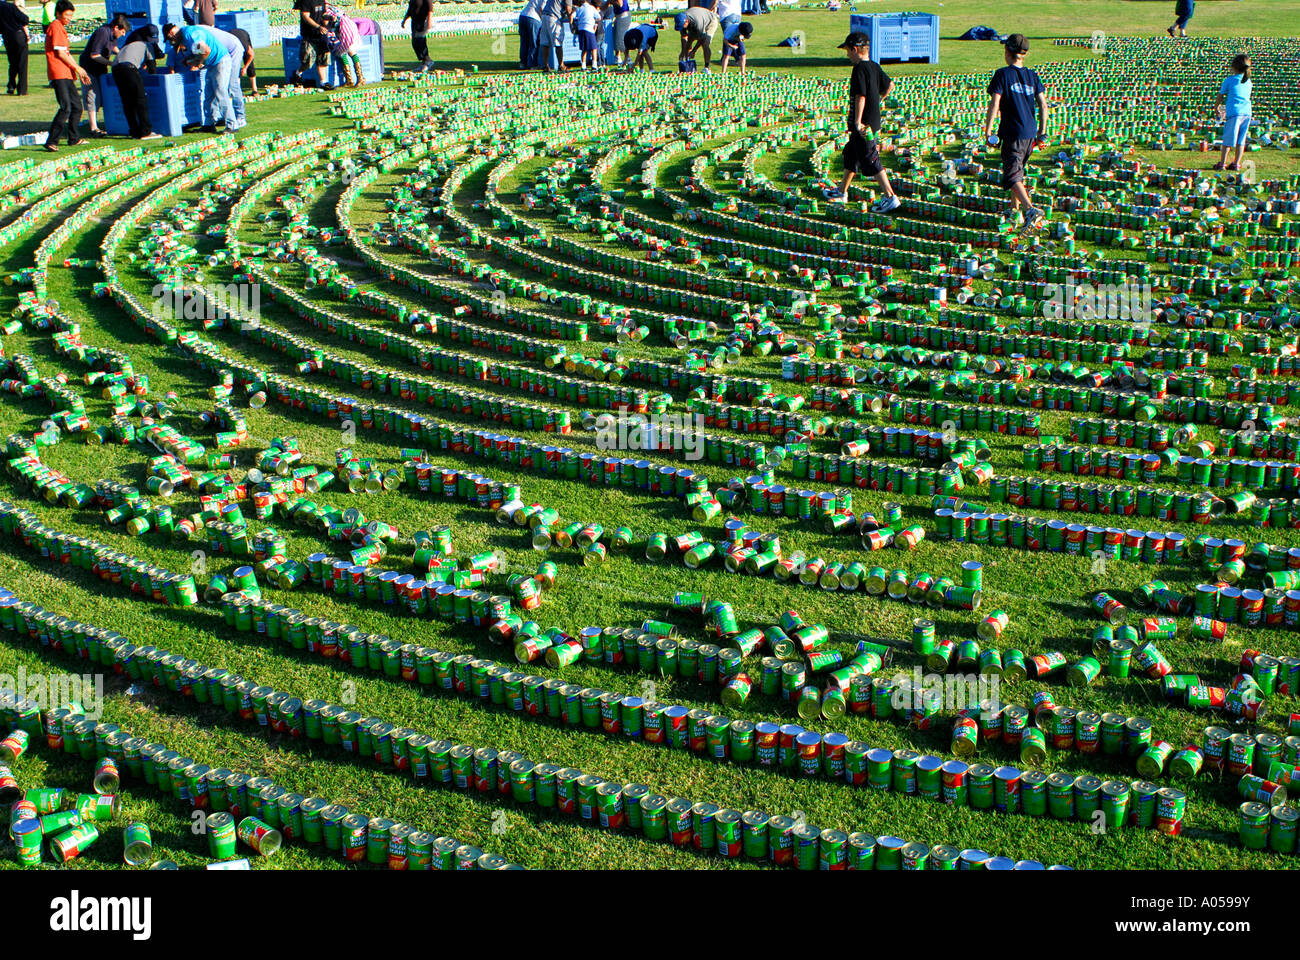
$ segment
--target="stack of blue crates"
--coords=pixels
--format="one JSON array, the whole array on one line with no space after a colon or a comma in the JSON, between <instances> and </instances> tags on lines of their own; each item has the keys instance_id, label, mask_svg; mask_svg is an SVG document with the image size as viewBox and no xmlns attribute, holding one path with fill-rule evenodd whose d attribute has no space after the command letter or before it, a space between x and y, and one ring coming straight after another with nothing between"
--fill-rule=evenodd
<instances>
[{"instance_id":1,"label":"stack of blue crates","mask_svg":"<svg viewBox=\"0 0 1300 960\"><path fill-rule=\"evenodd\" d=\"M921 12L866 14L855 14L851 16L850 30L867 34L870 39L870 59L878 63L911 62L939 63L939 16Z\"/></svg>"},{"instance_id":2,"label":"stack of blue crates","mask_svg":"<svg viewBox=\"0 0 1300 960\"><path fill-rule=\"evenodd\" d=\"M232 29L241 28L248 32L253 48L263 48L271 45L269 16L267 10L251 10L247 11L217 12L214 17L214 27L228 32Z\"/></svg>"},{"instance_id":3,"label":"stack of blue crates","mask_svg":"<svg viewBox=\"0 0 1300 960\"><path fill-rule=\"evenodd\" d=\"M121 13L132 19L133 27L147 22L157 25L161 34L161 27L168 22L184 25L185 21L183 17L181 0L105 0L106 18L111 19L116 13Z\"/></svg>"},{"instance_id":4,"label":"stack of blue crates","mask_svg":"<svg viewBox=\"0 0 1300 960\"><path fill-rule=\"evenodd\" d=\"M198 110L192 109L196 98L186 97L186 88L195 86L194 80L178 75L144 73L143 78L151 124L155 132L168 136L180 136L183 126L203 122L201 98L197 98ZM105 6L108 19L121 12L128 18L132 31L149 23L157 27L160 45L168 49L161 34L166 23L185 24L181 0L106 0ZM110 73L103 81L105 127L110 134L125 135L129 133L121 100Z\"/></svg>"},{"instance_id":5,"label":"stack of blue crates","mask_svg":"<svg viewBox=\"0 0 1300 960\"><path fill-rule=\"evenodd\" d=\"M153 131L167 137L180 136L187 121L185 115L184 78L177 74L153 74L143 73L142 77L148 101L150 123ZM129 130L120 96L110 73L102 82L105 128L110 135L129 135Z\"/></svg>"},{"instance_id":6,"label":"stack of blue crates","mask_svg":"<svg viewBox=\"0 0 1300 960\"><path fill-rule=\"evenodd\" d=\"M358 52L362 73L368 84L382 79L384 67L381 38L377 35L367 35L360 38L360 46ZM285 77L288 78L298 71L300 60L301 37L286 37L281 40ZM342 86L346 81L337 56L331 55L326 77L327 82L335 86ZM316 78L315 67L310 67L307 72L307 77Z\"/></svg>"}]
</instances>

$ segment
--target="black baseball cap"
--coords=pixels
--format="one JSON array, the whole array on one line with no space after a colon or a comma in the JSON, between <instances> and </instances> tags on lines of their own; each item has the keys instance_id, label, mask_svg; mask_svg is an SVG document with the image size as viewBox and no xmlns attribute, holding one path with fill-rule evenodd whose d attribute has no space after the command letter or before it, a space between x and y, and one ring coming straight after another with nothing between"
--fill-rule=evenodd
<instances>
[{"instance_id":1,"label":"black baseball cap","mask_svg":"<svg viewBox=\"0 0 1300 960\"><path fill-rule=\"evenodd\" d=\"M838 49L845 49L851 47L864 47L869 46L869 37L864 33L855 31L848 34L844 42L837 46Z\"/></svg>"},{"instance_id":2,"label":"black baseball cap","mask_svg":"<svg viewBox=\"0 0 1300 960\"><path fill-rule=\"evenodd\" d=\"M1004 45L1008 50L1014 54L1019 54L1029 52L1029 45L1027 39L1023 34L1016 33L1008 35L1004 41Z\"/></svg>"}]
</instances>

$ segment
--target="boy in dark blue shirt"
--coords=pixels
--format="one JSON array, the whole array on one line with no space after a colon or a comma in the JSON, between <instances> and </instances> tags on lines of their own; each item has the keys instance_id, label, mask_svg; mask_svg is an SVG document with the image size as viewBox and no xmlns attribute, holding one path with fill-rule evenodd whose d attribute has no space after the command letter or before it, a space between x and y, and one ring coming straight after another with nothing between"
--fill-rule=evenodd
<instances>
[{"instance_id":1,"label":"boy in dark blue shirt","mask_svg":"<svg viewBox=\"0 0 1300 960\"><path fill-rule=\"evenodd\" d=\"M722 74L726 73L731 59L737 59L741 74L747 73L747 54L745 41L752 36L752 25L748 22L739 22L724 28L723 52L721 62Z\"/></svg>"},{"instance_id":2,"label":"boy in dark blue shirt","mask_svg":"<svg viewBox=\"0 0 1300 960\"><path fill-rule=\"evenodd\" d=\"M988 87L990 98L985 124L984 136L990 146L1000 142L1002 163L1002 186L1012 192L1012 210L1023 208L1024 228L1031 231L1043 223L1043 210L1034 207L1024 183L1024 167L1036 144L1045 138L1048 109L1044 85L1036 72L1024 67L1024 58L1029 49L1026 38L1021 34L1012 34L1004 40L1006 66L995 71ZM993 136L993 120L1000 115L997 136ZM1036 111L1041 112L1041 121L1036 116Z\"/></svg>"}]
</instances>

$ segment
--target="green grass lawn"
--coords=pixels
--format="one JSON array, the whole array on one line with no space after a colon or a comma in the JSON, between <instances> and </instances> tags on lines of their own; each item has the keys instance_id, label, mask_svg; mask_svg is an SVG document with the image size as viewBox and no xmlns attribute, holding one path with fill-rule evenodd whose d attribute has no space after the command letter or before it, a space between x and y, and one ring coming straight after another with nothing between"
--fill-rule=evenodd
<instances>
[{"instance_id":1,"label":"green grass lawn","mask_svg":"<svg viewBox=\"0 0 1300 960\"><path fill-rule=\"evenodd\" d=\"M1179 783L1188 793L1188 823L1181 839L1146 830L1093 831L1088 824L994 814L727 763L531 719L321 660L227 626L218 605L172 608L135 599L83 572L54 564L4 538L7 572L0 585L49 609L309 698L324 698L456 742L514 751L674 796L803 817L813 824L1093 869L1268 869L1294 866L1295 859L1238 845L1236 782L1210 775ZM528 868L720 868L727 862L503 801L422 786L329 749L236 723L221 711L109 676L103 719L206 763L271 777L281 786L472 843ZM743 627L770 625L787 609L830 628L833 648L848 653L859 638L905 641L921 608L864 595L828 592L642 559L640 551L585 568L574 551L552 550L560 575L535 616L543 627L625 626L668 617L672 594L692 590L733 603ZM1034 654L1059 649L1073 661L1090 650L1094 620L1086 601L1101 588L1121 597L1155 576L1186 591L1205 578L1202 570L1113 561L1100 576L1089 559L927 541L915 553L862 554L854 538L833 537L805 524L743 512L752 529L779 533L786 550L957 577L962 559L984 560L984 611L1005 609L1011 624L1000 645ZM987 73L1002 62L998 46L956 41L965 28L982 23L1032 38L1031 65L1094 55L1088 48L1050 45L1049 37L1163 34L1173 4L1092 0L991 5L952 0L932 9L943 17L940 64L889 67L891 75ZM49 294L80 324L85 343L125 351L156 397L175 390L176 428L211 445L214 429L201 421L212 379L145 334L110 302L90 296L97 269L50 269ZM504 549L513 568L532 570L543 558L517 528L498 526L482 509L401 492L370 496L329 490L315 499L395 524L404 534L450 524L458 557ZM569 483L493 463L465 462L496 479L521 483L525 501L545 503L564 519L630 527L638 538L699 528L669 500ZM755 18L753 70L840 79L848 70L835 47L847 30L848 8L838 13L808 8ZM1047 688L1063 706L1147 717L1170 744L1196 743L1215 716L1167 703L1151 681L1103 677L1082 691L1055 680L1003 686L1003 700L1022 703ZM472 630L301 589L265 592L278 603L400 640L511 663L511 652ZM73 868L120 866L120 826L133 819L151 825L157 857L195 868L211 860L184 808L135 783L125 790L124 816ZM25 506L54 528L90 538L173 571L189 570L195 546L104 524L100 511L47 506L8 475L0 475L0 498ZM1193 641L1182 618L1177 640L1160 645L1176 669L1226 681L1245 648L1300 657L1294 631L1233 629L1223 644ZM1278 36L1293 33L1300 0L1202 1L1191 27L1195 36ZM568 682L717 712L718 690L702 683L591 664L563 669ZM136 447L91 446L69 439L42 451L43 462L77 480L144 484L145 458ZM338 429L274 404L251 410L240 400L254 452L281 435L296 435L311 464L333 463ZM319 94L251 103L246 135L353 128ZM518 400L518 393L415 370L390 355L314 329L262 296L266 319L347 359ZM44 377L65 373L95 423L106 422L112 407L81 380L85 367L55 352L49 332L26 327L2 338L5 357L30 356ZM852 715L814 726L885 747L949 757L949 723L930 731ZM434 40L430 50L440 69L510 70L516 41L476 36ZM558 159L554 153L523 162L500 185L498 197L515 215L544 223L553 236L592 242L545 211L524 209L520 193ZM90 765L40 748L13 765L21 784L88 788ZM82 671L80 665L0 631L0 674ZM0 129L6 134L43 129L54 104L50 91L35 83L27 100L0 97ZM411 171L409 163L377 178L352 207L350 222L364 236ZM110 227L144 196L104 208L57 256L97 260ZM291 360L228 329L204 335L232 357L295 377ZM1132 780L1133 761L1050 751L1042 769ZM431 304L369 269L345 246L322 247L352 278L411 306ZM49 417L48 404L0 393L0 433L31 434ZM310 223L333 228L343 184L315 158L322 183L302 204ZM811 173L812 149L805 141L768 153L757 167L780 185L783 173ZM454 209L491 232L491 218L479 208L494 161L458 188ZM988 442L997 475L1022 474L1022 438L962 430ZM0 277L30 266L39 242L71 209L1 251ZM291 558L338 548L316 532L276 519ZM775 381L777 392L812 392L780 381L780 359L745 356L726 373ZM385 467L399 466L402 443L359 430L353 450ZM927 499L859 490L855 507L899 501L909 522L932 525ZM795 721L792 705L757 693L732 719ZM226 200L183 236L203 257L222 248L206 228L227 221ZM293 844L258 867L338 867L316 850ZM977 616L949 608L932 613L941 636L973 637ZM276 207L277 189L245 218L240 240L264 243L279 231L254 217ZM695 145L661 169L660 184L673 190L695 156L722 141ZM1296 177L1295 151L1260 154L1260 176ZM604 188L621 187L653 150L643 143L605 177ZM387 322L314 289L311 300L341 316L382 326ZM142 297L156 281L138 263L118 262L123 284ZM1184 152L1146 155L1160 166L1207 168L1211 156ZM625 353L664 362L681 356L656 337ZM398 38L387 42L390 72L413 67L409 45ZM1300 707L1293 696L1270 699L1269 731ZM302 291L306 280L301 264L284 263L277 279L286 289ZM710 168L705 180L723 192L734 190L735 165ZM384 255L409 268L436 275L427 259L385 248ZM1220 399L1233 359L1213 355L1209 367ZM1053 411L1043 415L1043 434L1066 434L1071 414ZM793 54L774 45L793 29L807 32L806 52ZM257 56L264 85L279 73L279 49ZM1015 752L999 744L978 755L991 764L1017 763ZM14 310L23 287L0 285L0 316ZM198 510L196 495L182 490L172 501L177 516ZM1269 530L1270 544L1300 547L1300 531ZM637 199L631 206L648 216L671 221L667 207ZM37 147L0 153L0 163L46 157ZM565 441L579 451L596 452L592 436L578 431ZM506 269L501 255L467 247L473 260ZM1234 521L1223 535L1258 540L1261 532ZM207 575L236 567L234 558L209 556ZM715 488L734 472L708 463L703 468ZM664 36L657 61L671 66L674 37ZM231 270L224 264L206 271L208 282L228 282ZM175 203L199 199L189 190L144 219L146 225ZM410 550L390 556L384 566L405 569ZM232 180L231 196L256 185L257 178ZM1188 524L1156 524L1194 537L1200 530ZM896 664L909 672L917 658L900 650ZM10 846L0 848L0 865L15 867ZM558 307L528 303L529 310L562 315ZM550 677L558 672L535 663L526 670ZM346 388L318 377L310 381L344 393ZM859 12L888 9L880 3L859 3ZM447 416L468 431L485 425ZM0 208L0 229L18 214ZM484 93L471 77L465 98ZM487 357L465 345L439 345Z\"/></svg>"}]
</instances>

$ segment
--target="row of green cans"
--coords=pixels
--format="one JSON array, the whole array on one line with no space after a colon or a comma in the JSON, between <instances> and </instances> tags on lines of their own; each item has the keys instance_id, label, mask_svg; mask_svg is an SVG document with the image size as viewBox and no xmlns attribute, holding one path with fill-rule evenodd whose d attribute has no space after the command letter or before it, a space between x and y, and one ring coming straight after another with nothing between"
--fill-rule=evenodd
<instances>
[{"instance_id":1,"label":"row of green cans","mask_svg":"<svg viewBox=\"0 0 1300 960\"><path fill-rule=\"evenodd\" d=\"M22 508L6 503L0 503L0 530L12 537L21 528L23 534L42 555L61 562L73 564L98 575L101 579L153 599L177 606L191 606L198 602L197 586L191 574L177 574L86 539L62 533L44 525L34 515Z\"/></svg>"},{"instance_id":2,"label":"row of green cans","mask_svg":"<svg viewBox=\"0 0 1300 960\"><path fill-rule=\"evenodd\" d=\"M503 858L447 837L436 837L406 825L362 815L324 799L294 794L264 778L195 763L160 744L115 734L108 738L108 750L121 756L124 771L191 808L203 811L210 855L221 861L235 857L237 837L268 858L278 851L284 839L323 845L325 850L349 860L361 860L395 869L512 869ZM92 807L80 802L70 813L88 818L85 831L50 849L59 859L71 859L96 840L93 821L104 821L120 811L120 797L85 797L97 801ZM146 825L130 824L124 834L124 857L129 865L146 863L153 846ZM35 791L44 806L58 806L64 791Z\"/></svg>"},{"instance_id":3,"label":"row of green cans","mask_svg":"<svg viewBox=\"0 0 1300 960\"><path fill-rule=\"evenodd\" d=\"M896 869L924 869L929 850L885 837L878 862L874 837L809 827L791 818L771 818L755 812L745 813L743 838L741 815L709 803L657 797L638 785L610 787L598 778L548 764L534 764L519 755L451 746L444 754L439 744L429 744L430 760L442 755L453 784L478 790L497 790L524 803L533 802L600 821L603 828L640 827L647 837L730 857L755 856L763 840L761 857L806 869ZM208 835L213 855L225 859L234 853L232 829L237 820L239 837L267 857L277 851L281 837L323 843L327 850L337 850L346 860L385 863L398 869L413 868L425 847L417 831L381 818L365 818L324 800L292 794L268 780L197 764L160 744L140 743L113 729L105 738L109 753L121 752L124 770L195 808L210 810ZM443 839L438 846L444 856L461 855ZM936 863L951 859L944 848ZM625 808L624 795L638 800Z\"/></svg>"},{"instance_id":4,"label":"row of green cans","mask_svg":"<svg viewBox=\"0 0 1300 960\"><path fill-rule=\"evenodd\" d=\"M142 744L116 730L107 730L104 737L108 757L119 758L122 769L170 792L175 798L195 807L221 813L229 811L239 820L249 817L270 829L281 830L290 838L299 835L298 817L305 835L315 804L275 786L270 781L207 767L165 749L161 744ZM416 778L424 775L465 789L494 790L511 795L519 802L539 802L547 806L550 783L554 782L556 804L565 810L567 800L576 805L586 794L594 803L600 778L582 777L579 771L562 771L554 765L535 764L518 754L502 754L487 748L479 750L409 735L405 740L407 767ZM368 734L370 742L356 742L354 750L398 767L399 749L383 750L381 740L391 746L402 743L390 726L361 717L352 723L358 734ZM703 817L698 824L699 844L709 839L713 823L708 804L697 812L693 803L685 802L688 810ZM621 825L616 800L602 799L603 809L614 815L613 826ZM321 716L320 739L329 741L327 717ZM335 711L335 732L343 725L344 715ZM819 850L822 831L815 831ZM77 720L71 715L62 718L65 722ZM571 780L573 792L566 786ZM337 742L346 745L341 736Z\"/></svg>"}]
</instances>

